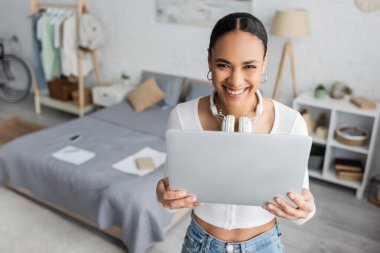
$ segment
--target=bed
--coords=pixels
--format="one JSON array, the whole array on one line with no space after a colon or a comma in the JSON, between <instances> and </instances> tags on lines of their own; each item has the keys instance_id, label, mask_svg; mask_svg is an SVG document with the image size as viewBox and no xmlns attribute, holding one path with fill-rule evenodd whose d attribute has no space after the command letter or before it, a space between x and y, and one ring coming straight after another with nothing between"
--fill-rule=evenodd
<instances>
[{"instance_id":1,"label":"bed","mask_svg":"<svg viewBox=\"0 0 380 253\"><path fill-rule=\"evenodd\" d=\"M112 236L122 240L127 247L129 253L144 253L152 243L163 240L165 233L189 210L183 210L176 212L171 212L163 208L156 200L155 189L158 180L164 176L163 166L151 173L141 177L128 174L112 168L112 164L146 147L150 147L158 151L165 152L165 132L170 110L186 94L185 99L190 99L211 91L211 87L187 78L145 71L142 76L142 81L153 76L168 95L160 105L139 113L135 112L129 103L124 101L116 105L54 127L49 128L17 139L3 146L0 150L0 182L4 183L9 187L50 207L65 213L83 222L100 229ZM50 154L68 145L73 145L95 153L96 157L79 166L55 159ZM76 135L81 136L73 142L70 138ZM173 94L178 97L173 100Z\"/></svg>"}]
</instances>

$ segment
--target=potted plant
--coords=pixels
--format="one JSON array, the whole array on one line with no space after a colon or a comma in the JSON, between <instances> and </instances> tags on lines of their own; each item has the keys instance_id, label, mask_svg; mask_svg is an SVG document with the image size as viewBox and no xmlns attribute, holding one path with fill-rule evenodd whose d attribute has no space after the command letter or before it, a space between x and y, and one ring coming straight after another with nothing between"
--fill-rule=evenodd
<instances>
[{"instance_id":1,"label":"potted plant","mask_svg":"<svg viewBox=\"0 0 380 253\"><path fill-rule=\"evenodd\" d=\"M326 90L323 84L318 84L318 85L315 89L314 93L314 97L318 99L322 99L325 98L326 94Z\"/></svg>"}]
</instances>

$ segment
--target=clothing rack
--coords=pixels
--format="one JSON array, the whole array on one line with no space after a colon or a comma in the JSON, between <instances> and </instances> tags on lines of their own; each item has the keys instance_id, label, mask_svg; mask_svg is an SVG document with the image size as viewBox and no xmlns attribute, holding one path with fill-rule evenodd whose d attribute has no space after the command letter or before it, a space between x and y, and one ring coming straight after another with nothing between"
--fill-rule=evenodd
<instances>
[{"instance_id":1,"label":"clothing rack","mask_svg":"<svg viewBox=\"0 0 380 253\"><path fill-rule=\"evenodd\" d=\"M34 78L34 90L35 112L40 115L41 111L41 104L50 107L71 113L79 115L81 117L86 113L94 109L94 105L90 105L84 106L84 86L83 63L83 59L84 53L90 53L95 71L96 75L96 85L101 87L100 71L98 57L96 51L83 48L78 46L77 55L78 59L78 101L79 107L72 102L66 102L51 98L47 95L41 94L38 86L36 78ZM77 21L76 28L77 26L77 32L78 44L79 46L79 33L80 21L83 14L88 13L88 4L87 0L77 0L77 4L46 3L41 3L40 0L29 0L31 15L33 15L40 10L45 8L49 8L76 9Z\"/></svg>"}]
</instances>

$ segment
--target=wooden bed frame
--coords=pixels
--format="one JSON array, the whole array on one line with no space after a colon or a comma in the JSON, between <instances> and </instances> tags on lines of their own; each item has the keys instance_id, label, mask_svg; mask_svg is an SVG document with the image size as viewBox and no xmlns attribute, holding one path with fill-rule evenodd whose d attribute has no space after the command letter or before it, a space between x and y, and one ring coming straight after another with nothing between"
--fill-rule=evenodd
<instances>
[{"instance_id":1,"label":"wooden bed frame","mask_svg":"<svg viewBox=\"0 0 380 253\"><path fill-rule=\"evenodd\" d=\"M110 236L119 240L122 240L122 231L120 227L114 226L103 229L98 228L95 223L80 215L74 212L67 209L51 203L47 201L37 197L28 189L24 187L13 187L8 180L5 184L6 187L41 204L47 207L57 211L94 228ZM191 209L182 209L177 211L173 217L171 221L164 229L164 233L166 233L178 223Z\"/></svg>"}]
</instances>

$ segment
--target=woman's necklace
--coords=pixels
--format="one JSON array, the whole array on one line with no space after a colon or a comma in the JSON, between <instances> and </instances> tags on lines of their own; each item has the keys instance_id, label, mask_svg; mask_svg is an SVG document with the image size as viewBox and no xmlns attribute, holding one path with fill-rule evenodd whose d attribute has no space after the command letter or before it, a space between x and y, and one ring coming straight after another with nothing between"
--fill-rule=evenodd
<instances>
[{"instance_id":1,"label":"woman's necklace","mask_svg":"<svg viewBox=\"0 0 380 253\"><path fill-rule=\"evenodd\" d=\"M222 110L219 106L218 108L217 97L217 92L214 97L214 104L217 110L217 114L216 116L220 117L218 118L223 118L227 116L225 115L224 115ZM253 104L252 110L245 115L244 117L248 117L252 119L253 119L255 118L247 115L251 112L254 112L257 104L257 99L254 105Z\"/></svg>"}]
</instances>

